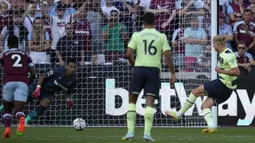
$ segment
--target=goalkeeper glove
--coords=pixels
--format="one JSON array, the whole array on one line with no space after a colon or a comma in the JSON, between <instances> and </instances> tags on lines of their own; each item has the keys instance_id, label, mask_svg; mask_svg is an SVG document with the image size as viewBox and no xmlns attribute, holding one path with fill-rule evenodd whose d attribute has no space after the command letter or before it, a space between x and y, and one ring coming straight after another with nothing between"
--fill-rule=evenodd
<instances>
[{"instance_id":1,"label":"goalkeeper glove","mask_svg":"<svg viewBox=\"0 0 255 143\"><path fill-rule=\"evenodd\" d=\"M40 90L41 86L39 85L37 85L36 90L32 93L32 97L35 99L38 99L40 96Z\"/></svg>"},{"instance_id":2,"label":"goalkeeper glove","mask_svg":"<svg viewBox=\"0 0 255 143\"><path fill-rule=\"evenodd\" d=\"M67 105L68 105L68 109L70 109L73 105L73 101L69 99L66 99Z\"/></svg>"}]
</instances>

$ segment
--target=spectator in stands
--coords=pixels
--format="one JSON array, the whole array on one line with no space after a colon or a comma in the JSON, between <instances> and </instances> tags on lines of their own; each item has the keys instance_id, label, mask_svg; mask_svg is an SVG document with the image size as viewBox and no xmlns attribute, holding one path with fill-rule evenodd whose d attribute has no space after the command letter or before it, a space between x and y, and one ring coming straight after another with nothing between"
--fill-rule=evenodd
<instances>
[{"instance_id":1,"label":"spectator in stands","mask_svg":"<svg viewBox=\"0 0 255 143\"><path fill-rule=\"evenodd\" d=\"M220 5L219 9L221 9L219 11L224 13L225 14L229 5L230 5L229 0L219 0L219 7Z\"/></svg>"},{"instance_id":2,"label":"spectator in stands","mask_svg":"<svg viewBox=\"0 0 255 143\"><path fill-rule=\"evenodd\" d=\"M11 21L8 24L8 25L3 28L0 35L0 51L1 53L8 50L9 49L7 45L7 40L9 35L14 35L18 37L19 39L20 44L19 45L19 49L26 51L25 50L25 41L28 34L28 32L26 28L23 24L24 20L24 16L25 14L26 15L29 10L29 8L24 14L24 11L22 10L15 10L11 12L11 16L10 17ZM2 42L3 40L5 43L4 45Z\"/></svg>"},{"instance_id":3,"label":"spectator in stands","mask_svg":"<svg viewBox=\"0 0 255 143\"><path fill-rule=\"evenodd\" d=\"M32 0L9 0L9 1L11 5L11 10L16 10L20 9L24 11L27 10L29 5Z\"/></svg>"},{"instance_id":4,"label":"spectator in stands","mask_svg":"<svg viewBox=\"0 0 255 143\"><path fill-rule=\"evenodd\" d=\"M232 3L228 6L227 11L228 16L229 14L230 22L231 24L236 21L235 14L238 13L244 14L244 9L247 8L248 5L245 5L243 2L243 0L232 0Z\"/></svg>"},{"instance_id":5,"label":"spectator in stands","mask_svg":"<svg viewBox=\"0 0 255 143\"><path fill-rule=\"evenodd\" d=\"M41 17L36 17L33 24L33 31L28 34L28 45L30 53L31 58L34 64L48 64L50 63L48 55L46 55L46 50L50 49L50 41L49 34L48 32L44 30L43 25L44 24L43 19L39 18Z\"/></svg>"},{"instance_id":6,"label":"spectator in stands","mask_svg":"<svg viewBox=\"0 0 255 143\"><path fill-rule=\"evenodd\" d=\"M191 27L189 27L184 30L185 54L185 61L186 71L188 71L189 72L194 70L194 66L197 61L197 57L203 53L204 51L204 45L208 44L207 43L207 35L204 29L202 28L198 28L198 20L196 16L197 15L192 15L190 18ZM186 68L189 67L191 68Z\"/></svg>"},{"instance_id":7,"label":"spectator in stands","mask_svg":"<svg viewBox=\"0 0 255 143\"><path fill-rule=\"evenodd\" d=\"M30 4L29 8L28 6L29 11L25 16L24 22L24 26L26 27L29 32L33 32L32 31L33 26L32 25L36 15L36 8L37 4L33 3L35 4Z\"/></svg>"},{"instance_id":8,"label":"spectator in stands","mask_svg":"<svg viewBox=\"0 0 255 143\"><path fill-rule=\"evenodd\" d=\"M225 21L226 17L224 13L220 12L219 15L219 33L220 35L224 35L226 37L227 45L226 44L227 48L232 49L231 44L230 42L233 41L233 36L232 27L229 25L225 23Z\"/></svg>"},{"instance_id":9,"label":"spectator in stands","mask_svg":"<svg viewBox=\"0 0 255 143\"><path fill-rule=\"evenodd\" d=\"M177 66L179 70L179 71L183 71L185 61L184 40L184 28L182 24L180 27L181 28L176 29L173 34L171 42L174 52L175 56L173 56L175 60L175 66Z\"/></svg>"},{"instance_id":10,"label":"spectator in stands","mask_svg":"<svg viewBox=\"0 0 255 143\"><path fill-rule=\"evenodd\" d=\"M84 61L91 61L92 52L91 49L91 42L92 38L90 25L86 19L85 20L86 14L87 13L82 13L78 15L77 15L75 19L74 20L73 27L75 39L76 39L82 43L82 54L85 54L81 56L81 65L84 65ZM98 38L97 40L99 40Z\"/></svg>"},{"instance_id":11,"label":"spectator in stands","mask_svg":"<svg viewBox=\"0 0 255 143\"><path fill-rule=\"evenodd\" d=\"M115 10L112 10L110 13L110 18L108 24L104 27L103 38L106 43L105 47L106 53L106 60L112 62L116 62L115 60L119 61L117 60L125 55L124 54L123 52L125 51L124 43L129 41L128 40L127 29L125 25L122 23L118 22L119 18L119 11Z\"/></svg>"},{"instance_id":12,"label":"spectator in stands","mask_svg":"<svg viewBox=\"0 0 255 143\"><path fill-rule=\"evenodd\" d=\"M92 0L91 7L87 14L86 18L90 25L91 30L92 38L91 42L92 50L93 63L101 63L98 61L98 57L102 56L104 53L104 41L98 39L103 39L103 20L104 22L103 17L104 17L99 5L100 4L98 0Z\"/></svg>"},{"instance_id":13,"label":"spectator in stands","mask_svg":"<svg viewBox=\"0 0 255 143\"><path fill-rule=\"evenodd\" d=\"M178 17L179 19L183 17L183 16L187 14L187 13L190 9L194 1L185 1L179 0L177 1L176 2L176 10L173 10L170 17L169 17L167 21L162 24L161 27L164 28L168 26L172 21L175 17L177 13L179 17Z\"/></svg>"},{"instance_id":14,"label":"spectator in stands","mask_svg":"<svg viewBox=\"0 0 255 143\"><path fill-rule=\"evenodd\" d=\"M251 66L254 66L255 64L255 63L254 59L253 59L251 54L247 52L248 50L247 45L246 47L245 42L241 41L240 41L237 48L238 50L239 51L235 52L235 55L237 60L238 66L243 68L249 72L251 71Z\"/></svg>"},{"instance_id":15,"label":"spectator in stands","mask_svg":"<svg viewBox=\"0 0 255 143\"><path fill-rule=\"evenodd\" d=\"M2 31L2 30L9 22L9 17L10 3L9 5L8 1L4 0L5 1L0 1L0 31Z\"/></svg>"},{"instance_id":16,"label":"spectator in stands","mask_svg":"<svg viewBox=\"0 0 255 143\"><path fill-rule=\"evenodd\" d=\"M244 20L236 23L234 26L233 30L234 34L235 41L238 46L239 42L240 41L244 41L249 50L251 50L249 49L255 50L255 35L254 37L255 31L255 23L251 22L251 18L252 14L251 10L247 9L245 11L244 9L244 14L243 16Z\"/></svg>"},{"instance_id":17,"label":"spectator in stands","mask_svg":"<svg viewBox=\"0 0 255 143\"><path fill-rule=\"evenodd\" d=\"M122 12L122 16L124 24L127 26L128 32L129 37L131 37L133 33L134 25L134 14L137 12L138 8L138 1L136 0L120 0L117 2L115 2L112 4ZM118 4L121 7L117 7Z\"/></svg>"},{"instance_id":18,"label":"spectator in stands","mask_svg":"<svg viewBox=\"0 0 255 143\"><path fill-rule=\"evenodd\" d=\"M243 20L243 17L241 13L237 13L233 16L235 16L235 21L232 22L232 26L233 26L237 23ZM226 17L225 16L225 18L226 18Z\"/></svg>"},{"instance_id":19,"label":"spectator in stands","mask_svg":"<svg viewBox=\"0 0 255 143\"><path fill-rule=\"evenodd\" d=\"M66 30L67 34L59 39L59 40L57 44L57 49L56 54L60 65L63 66L66 62L67 59L71 57L75 57L78 61L85 62L80 60L85 59L84 57L83 42L79 40L77 35L73 34L73 25L69 23L70 24L66 24Z\"/></svg>"},{"instance_id":20,"label":"spectator in stands","mask_svg":"<svg viewBox=\"0 0 255 143\"><path fill-rule=\"evenodd\" d=\"M64 5L60 4L58 4L56 8L57 16L51 16L46 13L46 11L45 7L42 7L42 14L44 18L45 18L47 22L51 23L52 40L51 45L51 49L55 50L56 48L57 43L59 39L65 35L66 35L65 28L65 26L66 24L71 22L71 15L64 15L64 12L66 7Z\"/></svg>"},{"instance_id":21,"label":"spectator in stands","mask_svg":"<svg viewBox=\"0 0 255 143\"><path fill-rule=\"evenodd\" d=\"M211 47L210 43L208 43L205 48L204 54L203 52L199 57L198 55L197 61L197 65L198 67L196 71L199 72L210 72L211 66Z\"/></svg>"},{"instance_id":22,"label":"spectator in stands","mask_svg":"<svg viewBox=\"0 0 255 143\"><path fill-rule=\"evenodd\" d=\"M165 1L159 0L151 0L149 9L146 10L149 12L151 12L155 14L155 28L161 32L165 33L167 35L168 39L171 39L171 37L175 29L176 29L175 24L171 24L169 21L170 24L168 26L164 27L160 26L169 19L171 15L171 17L175 17L176 13L175 0L163 0Z\"/></svg>"},{"instance_id":23,"label":"spectator in stands","mask_svg":"<svg viewBox=\"0 0 255 143\"><path fill-rule=\"evenodd\" d=\"M56 16L57 14L57 10L56 9L58 5L63 5L61 6L65 7L64 12L64 16L70 15L76 13L76 10L72 7L71 3L72 5L72 0L62 0L59 2L55 4L57 5L54 9L54 6L50 14L52 16Z\"/></svg>"},{"instance_id":24,"label":"spectator in stands","mask_svg":"<svg viewBox=\"0 0 255 143\"><path fill-rule=\"evenodd\" d=\"M55 0L47 0L43 1L44 2L40 5L44 5L43 6L45 9L47 14L50 15L55 9L58 3L56 2L53 1Z\"/></svg>"},{"instance_id":25,"label":"spectator in stands","mask_svg":"<svg viewBox=\"0 0 255 143\"><path fill-rule=\"evenodd\" d=\"M148 10L150 6L150 0L140 0L139 3L139 4L137 12L136 18L135 22L136 20L135 26L136 24L135 28L136 26L136 31L139 31L143 29L143 17L147 9Z\"/></svg>"},{"instance_id":26,"label":"spectator in stands","mask_svg":"<svg viewBox=\"0 0 255 143\"><path fill-rule=\"evenodd\" d=\"M252 12L252 21L255 22L255 3L251 3L249 7L249 8Z\"/></svg>"},{"instance_id":27,"label":"spectator in stands","mask_svg":"<svg viewBox=\"0 0 255 143\"><path fill-rule=\"evenodd\" d=\"M77 12L74 14L65 15L66 5L60 4L57 5L56 10L57 15L55 16L48 15L45 7L42 4L42 14L43 16L46 20L46 22L51 23L51 28L52 38L51 49L55 50L56 48L57 43L59 39L60 38L66 35L65 26L68 23L72 23L74 18L81 13L84 12L85 6L86 6L85 3L84 3L81 8L79 8Z\"/></svg>"},{"instance_id":28,"label":"spectator in stands","mask_svg":"<svg viewBox=\"0 0 255 143\"><path fill-rule=\"evenodd\" d=\"M119 14L119 10L114 6L113 5L113 1L111 0L106 0L106 5L102 6L101 8L105 16L109 19L110 19L111 15L110 17L110 12L113 10L118 11Z\"/></svg>"}]
</instances>

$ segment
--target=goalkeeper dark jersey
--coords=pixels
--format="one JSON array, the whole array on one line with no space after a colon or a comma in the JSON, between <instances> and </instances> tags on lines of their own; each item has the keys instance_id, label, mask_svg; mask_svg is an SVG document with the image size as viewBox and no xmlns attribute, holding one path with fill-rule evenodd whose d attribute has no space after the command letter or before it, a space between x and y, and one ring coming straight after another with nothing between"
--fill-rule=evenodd
<instances>
[{"instance_id":1,"label":"goalkeeper dark jersey","mask_svg":"<svg viewBox=\"0 0 255 143\"><path fill-rule=\"evenodd\" d=\"M54 92L54 93L62 91L66 92L70 94L74 92L75 91L73 91L76 86L77 82L76 76L75 74L71 76L67 77L65 74L66 70L64 67L60 67L52 70L47 71L44 75L45 78L41 87L41 89L50 92Z\"/></svg>"}]
</instances>

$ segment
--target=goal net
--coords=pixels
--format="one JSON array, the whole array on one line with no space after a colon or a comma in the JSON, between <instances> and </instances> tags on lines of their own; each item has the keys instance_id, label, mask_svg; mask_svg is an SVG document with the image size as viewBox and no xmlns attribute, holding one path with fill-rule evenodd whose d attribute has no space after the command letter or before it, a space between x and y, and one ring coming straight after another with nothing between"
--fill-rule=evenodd
<instances>
[{"instance_id":1,"label":"goal net","mask_svg":"<svg viewBox=\"0 0 255 143\"><path fill-rule=\"evenodd\" d=\"M56 94L52 100L50 105L43 115L31 122L32 125L39 126L70 126L75 118L83 118L86 122L88 126L125 126L128 101L128 90L129 84L133 71L125 55L128 42L131 38L132 33L143 29L143 14L147 11L155 12L156 25L156 29L166 34L172 48L171 53L173 57L177 76L177 81L175 84L175 89L170 89L169 81L170 73L164 59L162 59L161 86L159 99L155 103L155 109L154 126L171 127L198 127L206 125L203 118L201 108L203 98L199 98L194 106L187 111L181 121L176 123L171 119L165 116L164 111L169 110L175 111L180 109L193 88L211 79L210 74L211 71L210 66L211 51L210 34L210 1L203 0L199 0L192 2L188 0L164 0L166 1L155 0L92 0L88 2L87 0L73 0L70 4L69 1L61 0L35 2L28 4L24 1L24 6L12 3L7 0L0 0L2 6L4 2L24 10L19 13L16 11L9 16L3 9L1 12L1 18L9 17L6 23L1 23L1 36L7 37L10 32L3 29L10 29L11 25L20 17L26 12L24 19L19 19L19 22L27 33L22 37L23 32L20 28L19 35L21 43L20 47L27 51L35 64L38 73L43 73L48 70L63 65L68 56L77 57L78 64L76 77L78 81L75 91L71 96L74 100L74 104L72 108L68 110L65 101L65 97L63 93ZM137 103L137 113L136 126L143 126L143 116L145 108L145 97L140 93ZM26 105L25 114L29 114L35 107L39 105L39 101L32 101ZM2 48L6 50L6 45L2 42ZM24 7L30 7L28 12ZM16 29L14 24L14 34Z\"/></svg>"}]
</instances>

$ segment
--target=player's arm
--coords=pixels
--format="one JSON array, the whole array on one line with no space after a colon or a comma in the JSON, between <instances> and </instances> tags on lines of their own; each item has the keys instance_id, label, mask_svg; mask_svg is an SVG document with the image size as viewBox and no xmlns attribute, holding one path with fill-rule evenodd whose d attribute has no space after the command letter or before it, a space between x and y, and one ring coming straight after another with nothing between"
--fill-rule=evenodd
<instances>
[{"instance_id":1,"label":"player's arm","mask_svg":"<svg viewBox=\"0 0 255 143\"><path fill-rule=\"evenodd\" d=\"M76 87L77 83L73 83L75 84L72 84L72 86L68 87L68 89L65 95L67 104L69 109L73 106L73 101L71 95L73 92L74 94L74 88Z\"/></svg>"},{"instance_id":2,"label":"player's arm","mask_svg":"<svg viewBox=\"0 0 255 143\"><path fill-rule=\"evenodd\" d=\"M238 67L238 65L236 59L234 55L228 55L230 56L226 56L224 60L226 60L227 64L229 65L231 69L229 70L225 70L218 67L215 68L215 71L218 73L224 74L232 76L238 76L240 75L240 71Z\"/></svg>"},{"instance_id":3,"label":"player's arm","mask_svg":"<svg viewBox=\"0 0 255 143\"><path fill-rule=\"evenodd\" d=\"M47 74L40 75L39 79L37 83L37 88L36 86L35 92L32 93L32 97L36 99L39 98L40 94L40 90L43 83L45 79L50 78L55 76L57 72L58 73L59 72L57 67L56 69L48 71L48 72L45 73Z\"/></svg>"},{"instance_id":4,"label":"player's arm","mask_svg":"<svg viewBox=\"0 0 255 143\"><path fill-rule=\"evenodd\" d=\"M33 63L31 58L28 56L28 70L30 74L30 77L29 78L30 84L33 83L35 78L36 78L36 71Z\"/></svg>"},{"instance_id":5,"label":"player's arm","mask_svg":"<svg viewBox=\"0 0 255 143\"><path fill-rule=\"evenodd\" d=\"M134 50L132 48L128 47L127 53L127 57L129 61L129 63L130 63L133 68L135 64L134 55L133 57L134 53Z\"/></svg>"},{"instance_id":6,"label":"player's arm","mask_svg":"<svg viewBox=\"0 0 255 143\"><path fill-rule=\"evenodd\" d=\"M239 68L237 67L234 68L230 70L224 70L220 69L218 73L226 74L232 76L239 76L240 74ZM218 68L217 66L216 68ZM216 71L217 71L217 70L216 69Z\"/></svg>"},{"instance_id":7,"label":"player's arm","mask_svg":"<svg viewBox=\"0 0 255 143\"><path fill-rule=\"evenodd\" d=\"M31 83L32 83L36 77L36 71L34 66L29 66L30 80L29 78L30 82Z\"/></svg>"},{"instance_id":8,"label":"player's arm","mask_svg":"<svg viewBox=\"0 0 255 143\"><path fill-rule=\"evenodd\" d=\"M163 53L164 56L167 64L171 73L170 82L171 87L172 87L174 82L175 82L176 76L175 78L175 73L174 66L172 58L170 54L170 46L169 46L167 38L165 34L162 34L161 39L163 47L162 49Z\"/></svg>"},{"instance_id":9,"label":"player's arm","mask_svg":"<svg viewBox=\"0 0 255 143\"><path fill-rule=\"evenodd\" d=\"M164 53L163 53L166 60L166 62L172 75L175 75L174 64L173 63L172 56L170 54L170 50L166 50L168 51L164 51Z\"/></svg>"}]
</instances>

